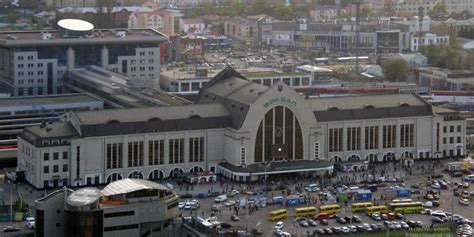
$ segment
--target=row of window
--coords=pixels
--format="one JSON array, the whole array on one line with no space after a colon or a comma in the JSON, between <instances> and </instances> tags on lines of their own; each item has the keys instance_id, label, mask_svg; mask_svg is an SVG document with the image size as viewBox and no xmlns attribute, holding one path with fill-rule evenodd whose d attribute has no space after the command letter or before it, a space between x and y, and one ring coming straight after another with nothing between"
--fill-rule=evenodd
<instances>
[{"instance_id":1,"label":"row of window","mask_svg":"<svg viewBox=\"0 0 474 237\"><path fill-rule=\"evenodd\" d=\"M123 159L123 143L110 143L106 145L106 168L109 169L124 168ZM161 165L165 164L165 140L152 140L148 142L148 165ZM145 162L144 161L144 141L128 142L128 167L135 167L144 166ZM169 164L184 163L184 148L185 150L184 138L178 138L176 139L170 139L168 145L168 150L169 154L168 159ZM188 150L189 148L189 162L200 162L204 161L204 137L189 138Z\"/></svg>"},{"instance_id":2,"label":"row of window","mask_svg":"<svg viewBox=\"0 0 474 237\"><path fill-rule=\"evenodd\" d=\"M148 51L148 55L151 56L155 55L154 54L154 51ZM143 52L139 52L140 57L141 56L145 56L146 52L142 51Z\"/></svg>"},{"instance_id":3,"label":"row of window","mask_svg":"<svg viewBox=\"0 0 474 237\"><path fill-rule=\"evenodd\" d=\"M450 126L449 127L449 132L452 133L454 132L455 127L456 126L452 125ZM461 125L457 125L457 132L461 132L462 131L462 127ZM448 127L449 126L444 126L443 129L443 133L447 133Z\"/></svg>"},{"instance_id":4,"label":"row of window","mask_svg":"<svg viewBox=\"0 0 474 237\"><path fill-rule=\"evenodd\" d=\"M19 86L20 85L26 84L25 83L26 80L28 84L34 84L35 82L35 80L33 79L23 80L25 79L19 79L18 82ZM38 84L39 83L43 83L44 81L44 79L40 78L36 80Z\"/></svg>"},{"instance_id":5,"label":"row of window","mask_svg":"<svg viewBox=\"0 0 474 237\"><path fill-rule=\"evenodd\" d=\"M35 89L37 89L37 93L35 94L40 95L47 94L47 91L43 90L43 87L29 87L25 88L18 88L18 96L30 95L34 95L35 93L34 94ZM60 86L56 87L56 92L54 93L61 94L62 92L62 88L63 87Z\"/></svg>"},{"instance_id":6,"label":"row of window","mask_svg":"<svg viewBox=\"0 0 474 237\"><path fill-rule=\"evenodd\" d=\"M295 77L291 78L271 78L257 79L253 79L252 82L254 82L258 84L261 84L266 86L270 86L275 84L280 81L282 81L287 85L291 87L292 86L309 86L310 84L310 78L308 77Z\"/></svg>"},{"instance_id":7,"label":"row of window","mask_svg":"<svg viewBox=\"0 0 474 237\"><path fill-rule=\"evenodd\" d=\"M34 58L34 56L30 55L28 57L27 55L27 60L33 60ZM17 59L20 60L24 60L24 56L18 56Z\"/></svg>"},{"instance_id":8,"label":"row of window","mask_svg":"<svg viewBox=\"0 0 474 237\"><path fill-rule=\"evenodd\" d=\"M139 71L145 71L146 69L146 67L139 67L139 69L138 67ZM148 70L153 71L154 69L154 67L153 66L149 66L148 69ZM135 67L131 67L131 71L137 71L137 68Z\"/></svg>"},{"instance_id":9,"label":"row of window","mask_svg":"<svg viewBox=\"0 0 474 237\"><path fill-rule=\"evenodd\" d=\"M52 159L55 160L59 160L59 154L61 153L57 152L53 152L52 155ZM43 160L45 161L49 161L50 159L50 153L44 153L43 156ZM65 152L62 152L62 159L67 160L69 156L67 151L63 151Z\"/></svg>"},{"instance_id":10,"label":"row of window","mask_svg":"<svg viewBox=\"0 0 474 237\"><path fill-rule=\"evenodd\" d=\"M50 172L50 166L46 165L47 166L43 166L43 174L49 174ZM59 171L59 165L53 165L52 173L58 173ZM62 167L62 172L68 172L68 164L63 164Z\"/></svg>"},{"instance_id":11,"label":"row of window","mask_svg":"<svg viewBox=\"0 0 474 237\"><path fill-rule=\"evenodd\" d=\"M346 136L346 150L349 151L361 150L361 127L350 127L346 129L346 135L343 128L330 128L328 136L328 146L329 152L340 152L344 150L343 143L344 136ZM373 149L379 149L379 126L368 126L364 128L365 142L364 149L368 150ZM415 138L414 124L402 124L400 127L400 147L413 147ZM396 136L396 125L384 125L382 128L382 148L395 148L397 139Z\"/></svg>"},{"instance_id":12,"label":"row of window","mask_svg":"<svg viewBox=\"0 0 474 237\"><path fill-rule=\"evenodd\" d=\"M34 63L30 63L26 64L27 66L27 68L32 68L34 67ZM24 68L25 65L23 64L17 64L18 68ZM43 63L38 63L37 66L38 68L42 68L43 67Z\"/></svg>"},{"instance_id":13,"label":"row of window","mask_svg":"<svg viewBox=\"0 0 474 237\"><path fill-rule=\"evenodd\" d=\"M146 60L144 59L140 59L139 61L138 59L139 64L145 64L146 62ZM137 60L131 60L130 62L131 64L135 64L137 63ZM148 63L154 63L154 59L148 59Z\"/></svg>"},{"instance_id":14,"label":"row of window","mask_svg":"<svg viewBox=\"0 0 474 237\"><path fill-rule=\"evenodd\" d=\"M462 140L461 136L457 136L459 137L456 137L456 143L461 143L462 141ZM454 137L449 137L449 144L454 144ZM447 144L447 138L445 138L447 137L443 138L443 144Z\"/></svg>"}]
</instances>

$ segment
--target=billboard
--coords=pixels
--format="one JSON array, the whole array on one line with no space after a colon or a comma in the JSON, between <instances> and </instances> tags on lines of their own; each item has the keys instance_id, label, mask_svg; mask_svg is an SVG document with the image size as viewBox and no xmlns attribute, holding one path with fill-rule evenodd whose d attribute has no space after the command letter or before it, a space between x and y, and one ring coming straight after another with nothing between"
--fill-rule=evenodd
<instances>
[{"instance_id":1,"label":"billboard","mask_svg":"<svg viewBox=\"0 0 474 237\"><path fill-rule=\"evenodd\" d=\"M291 38L289 34L276 34L275 37L276 40L281 41L290 41L290 37Z\"/></svg>"}]
</instances>

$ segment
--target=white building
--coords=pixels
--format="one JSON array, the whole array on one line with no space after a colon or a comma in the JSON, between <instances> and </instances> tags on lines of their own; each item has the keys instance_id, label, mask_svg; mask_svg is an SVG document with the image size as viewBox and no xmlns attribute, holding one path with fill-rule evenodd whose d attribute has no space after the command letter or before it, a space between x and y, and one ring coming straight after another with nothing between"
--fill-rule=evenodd
<instances>
[{"instance_id":1,"label":"white building","mask_svg":"<svg viewBox=\"0 0 474 237\"><path fill-rule=\"evenodd\" d=\"M19 137L18 169L25 172L25 180L37 188L62 186L66 184L74 186L103 184L128 177L146 179L174 178L183 173L210 171L240 182L262 180L269 175L278 175L284 173L305 173L313 175L322 175L332 172L334 162L360 161L379 162L411 160L461 156L465 154L466 121L455 111L437 108L414 94L397 94L316 98L305 98L281 81L269 87L253 83L229 68L219 74L201 89L195 104L183 106L155 107L81 112L70 112L64 122L27 128Z\"/></svg>"},{"instance_id":2,"label":"white building","mask_svg":"<svg viewBox=\"0 0 474 237\"><path fill-rule=\"evenodd\" d=\"M203 19L185 19L181 18L179 21L179 25L180 31L184 32L185 33L189 32L191 29L195 29L197 31L201 32L205 30L205 23Z\"/></svg>"},{"instance_id":3,"label":"white building","mask_svg":"<svg viewBox=\"0 0 474 237\"><path fill-rule=\"evenodd\" d=\"M449 36L442 33L432 32L417 32L411 37L410 50L413 52L419 51L421 46L433 45L448 44L449 42Z\"/></svg>"}]
</instances>

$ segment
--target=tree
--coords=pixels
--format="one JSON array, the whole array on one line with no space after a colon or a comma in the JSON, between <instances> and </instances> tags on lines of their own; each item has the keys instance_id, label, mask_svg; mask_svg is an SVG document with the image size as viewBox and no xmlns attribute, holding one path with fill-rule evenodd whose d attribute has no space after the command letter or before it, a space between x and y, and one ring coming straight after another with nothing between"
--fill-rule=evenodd
<instances>
[{"instance_id":1,"label":"tree","mask_svg":"<svg viewBox=\"0 0 474 237\"><path fill-rule=\"evenodd\" d=\"M19 14L13 11L9 12L6 19L8 23L13 24L17 23L17 21L19 18Z\"/></svg>"},{"instance_id":2,"label":"tree","mask_svg":"<svg viewBox=\"0 0 474 237\"><path fill-rule=\"evenodd\" d=\"M431 17L440 16L444 16L448 14L446 5L443 3L438 2L432 9L428 11L428 15Z\"/></svg>"},{"instance_id":3,"label":"tree","mask_svg":"<svg viewBox=\"0 0 474 237\"><path fill-rule=\"evenodd\" d=\"M293 15L293 11L292 8L281 3L278 3L273 9L273 16L278 19L283 20L289 20L291 19Z\"/></svg>"},{"instance_id":4,"label":"tree","mask_svg":"<svg viewBox=\"0 0 474 237\"><path fill-rule=\"evenodd\" d=\"M385 61L384 61L382 65L382 69L386 79L392 82L397 81L404 81L406 80L406 76L409 70L409 66L407 62L405 60L401 59L390 59Z\"/></svg>"},{"instance_id":5,"label":"tree","mask_svg":"<svg viewBox=\"0 0 474 237\"><path fill-rule=\"evenodd\" d=\"M245 16L247 8L244 2L240 1L234 1L233 0L231 9L233 17L234 16Z\"/></svg>"}]
</instances>

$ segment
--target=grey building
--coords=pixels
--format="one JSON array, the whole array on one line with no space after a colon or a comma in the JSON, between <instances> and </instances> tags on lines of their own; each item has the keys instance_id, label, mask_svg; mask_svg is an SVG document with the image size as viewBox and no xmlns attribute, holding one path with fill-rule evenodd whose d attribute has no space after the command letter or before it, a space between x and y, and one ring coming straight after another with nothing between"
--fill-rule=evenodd
<instances>
[{"instance_id":1,"label":"grey building","mask_svg":"<svg viewBox=\"0 0 474 237\"><path fill-rule=\"evenodd\" d=\"M310 22L306 23L288 22L274 22L270 23L263 23L261 28L262 34L261 42L268 45L277 46L306 48L322 50L328 52L337 52L353 50L356 45L356 26L355 22ZM361 52L399 53L404 49L409 49L409 40L408 27L401 25L392 24L389 28L383 28L381 24L373 22L362 22L360 25L359 48Z\"/></svg>"},{"instance_id":2,"label":"grey building","mask_svg":"<svg viewBox=\"0 0 474 237\"><path fill-rule=\"evenodd\" d=\"M90 65L97 65L109 70L125 74L130 77L151 80L158 83L160 69L159 44L167 39L159 32L149 29L136 29L130 30L113 29L91 30L79 33L62 29L59 31L50 31L46 32L32 31L0 32L0 83L6 86L13 96L18 96L52 94L58 94L63 93L63 77L68 70L72 70L77 67L84 67Z\"/></svg>"},{"instance_id":3,"label":"grey building","mask_svg":"<svg viewBox=\"0 0 474 237\"><path fill-rule=\"evenodd\" d=\"M165 229L177 215L179 197L166 187L160 184L151 181L136 179L124 179L109 184L102 190L91 187L82 188L75 191L66 188L54 192L42 198L35 201L36 215L35 233L37 237L68 236L94 236L98 237L141 236L173 236L169 231L165 233Z\"/></svg>"},{"instance_id":4,"label":"grey building","mask_svg":"<svg viewBox=\"0 0 474 237\"><path fill-rule=\"evenodd\" d=\"M202 171L211 171L239 181L259 180L268 175L287 173L307 173L319 175L332 171L332 163L362 160L373 162L399 161L409 159L434 159L444 157L464 155L465 122L456 111L440 110L413 94L400 94L319 98L305 98L281 81L269 87L252 82L228 67L202 88L194 105L79 112L71 112L62 123L26 128L19 138L20 152L25 148L31 150L29 154L19 152L18 169L25 171L26 180L36 187L41 188L67 184L74 186L102 184L129 177L153 179L173 178L182 173L196 173Z\"/></svg>"}]
</instances>

